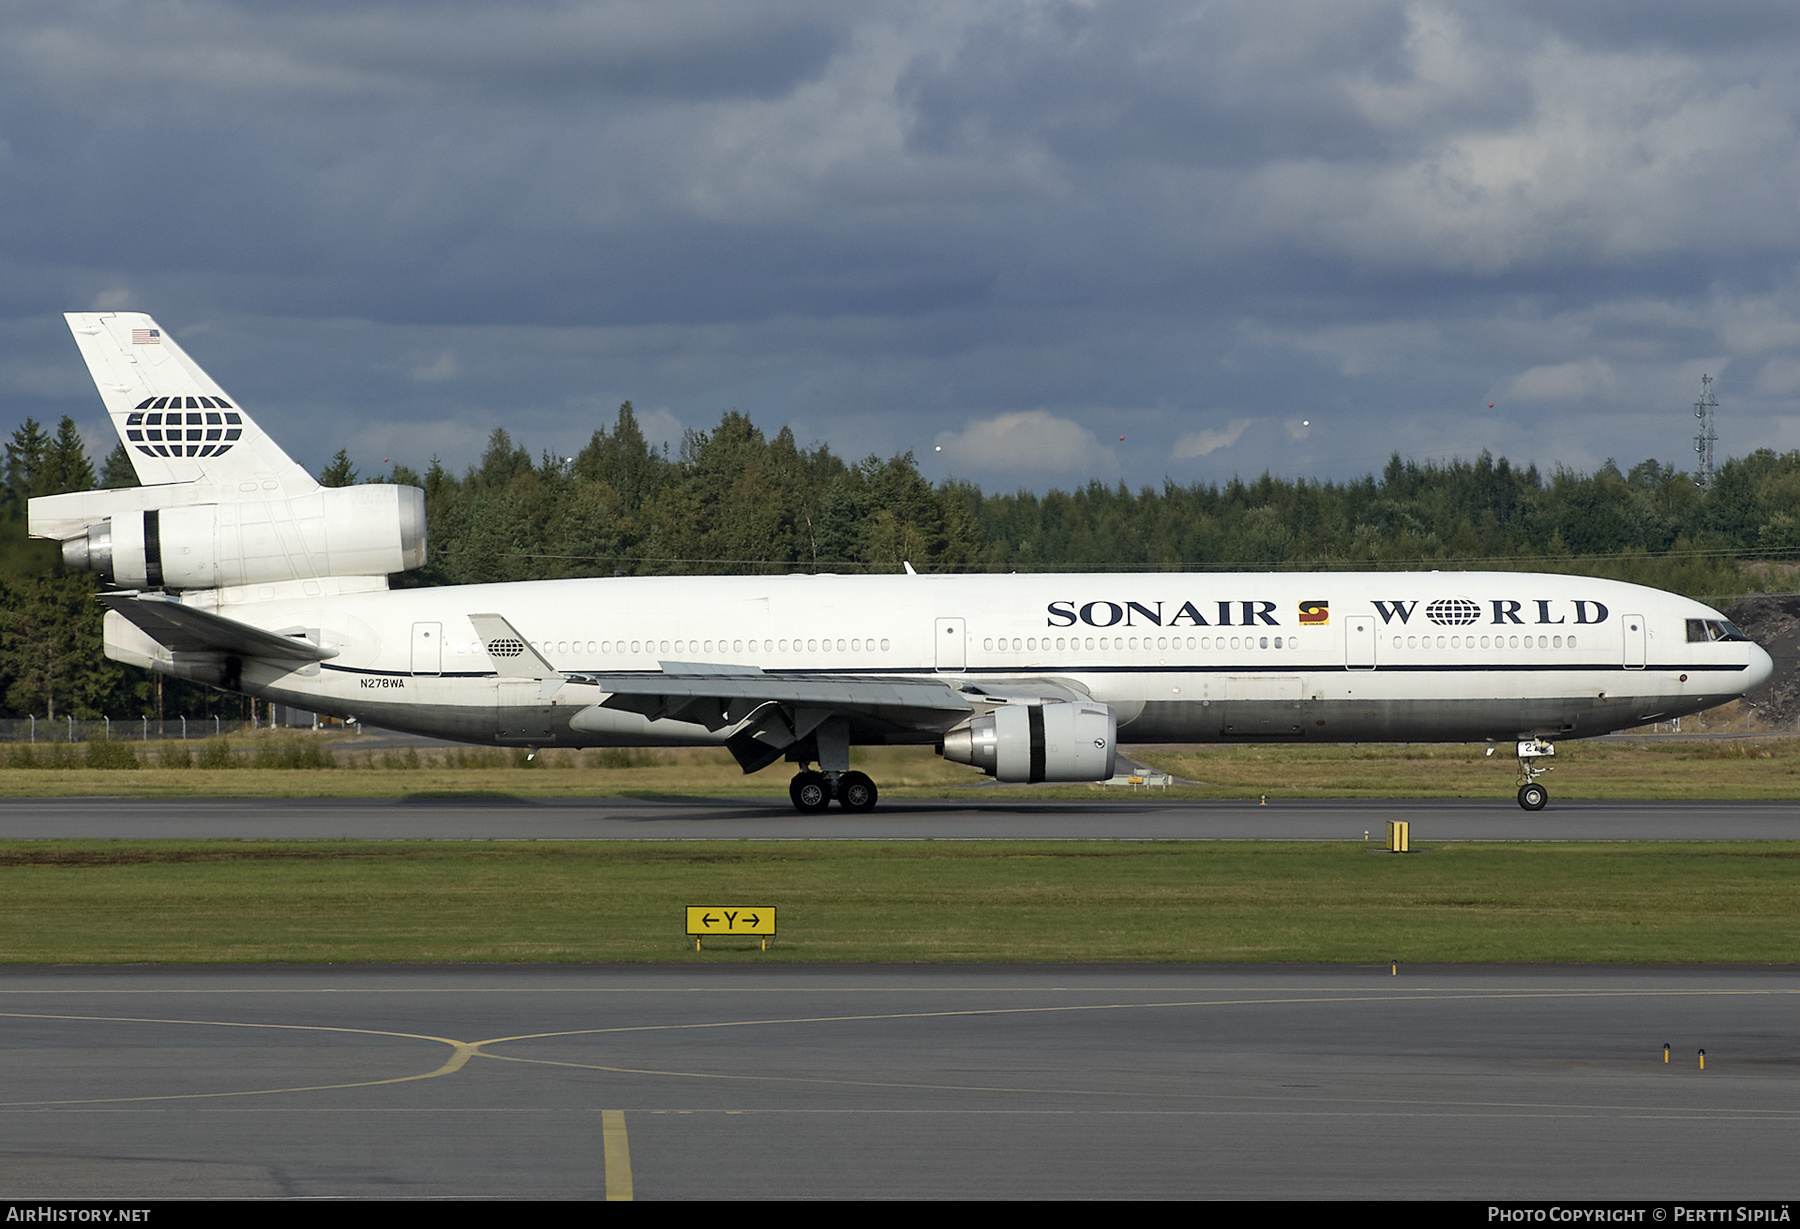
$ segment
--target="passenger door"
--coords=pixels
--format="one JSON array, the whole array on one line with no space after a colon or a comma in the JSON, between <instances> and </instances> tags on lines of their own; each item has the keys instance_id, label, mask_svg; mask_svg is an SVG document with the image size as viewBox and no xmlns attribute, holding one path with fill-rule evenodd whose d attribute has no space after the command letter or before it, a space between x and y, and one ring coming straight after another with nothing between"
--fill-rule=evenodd
<instances>
[{"instance_id":1,"label":"passenger door","mask_svg":"<svg viewBox=\"0 0 1800 1229\"><path fill-rule=\"evenodd\" d=\"M1376 664L1376 636L1374 615L1353 615L1345 618L1345 664L1348 669L1374 669Z\"/></svg>"},{"instance_id":2,"label":"passenger door","mask_svg":"<svg viewBox=\"0 0 1800 1229\"><path fill-rule=\"evenodd\" d=\"M442 625L437 622L421 622L412 624L411 651L411 670L414 675L437 675L441 673Z\"/></svg>"},{"instance_id":3,"label":"passenger door","mask_svg":"<svg viewBox=\"0 0 1800 1229\"><path fill-rule=\"evenodd\" d=\"M940 671L960 671L966 669L966 648L967 642L965 620L959 617L937 619L935 625L935 655L936 669Z\"/></svg>"},{"instance_id":4,"label":"passenger door","mask_svg":"<svg viewBox=\"0 0 1800 1229\"><path fill-rule=\"evenodd\" d=\"M1623 617L1624 639L1624 666L1628 669L1644 669L1647 658L1647 644L1646 621L1642 615L1628 614Z\"/></svg>"}]
</instances>

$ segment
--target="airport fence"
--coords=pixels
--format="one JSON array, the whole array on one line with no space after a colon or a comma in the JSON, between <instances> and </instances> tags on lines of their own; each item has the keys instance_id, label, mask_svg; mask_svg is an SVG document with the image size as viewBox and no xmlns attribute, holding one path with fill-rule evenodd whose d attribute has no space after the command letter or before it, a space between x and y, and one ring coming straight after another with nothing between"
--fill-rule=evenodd
<instances>
[{"instance_id":1,"label":"airport fence","mask_svg":"<svg viewBox=\"0 0 1800 1229\"><path fill-rule=\"evenodd\" d=\"M269 725L266 720L256 724L240 719L190 717L186 718L128 718L81 720L60 716L55 718L29 717L14 719L0 719L0 743L44 744L57 743L81 743L104 740L157 741L215 738Z\"/></svg>"}]
</instances>

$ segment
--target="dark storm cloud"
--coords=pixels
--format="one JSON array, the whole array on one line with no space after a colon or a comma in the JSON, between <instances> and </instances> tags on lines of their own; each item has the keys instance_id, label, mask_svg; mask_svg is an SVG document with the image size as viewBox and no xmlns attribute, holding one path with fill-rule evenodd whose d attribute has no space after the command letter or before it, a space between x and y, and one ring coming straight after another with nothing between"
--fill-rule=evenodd
<instances>
[{"instance_id":1,"label":"dark storm cloud","mask_svg":"<svg viewBox=\"0 0 1800 1229\"><path fill-rule=\"evenodd\" d=\"M1472 121L1495 122L1525 105L1502 71L1465 95L1447 98L1420 126L1384 131L1345 103L1345 86L1359 81L1400 82L1410 76L1405 12L1396 6L1349 3L1278 6L1142 4L1102 9L1073 5L1052 6L1034 20L1019 21L1016 14L996 15L972 27L952 56L917 63L900 84L918 117L914 135L924 146L948 150L972 134L1041 141L1069 162L1114 166L1123 161L1239 170L1278 157L1363 155L1418 144L1436 132Z\"/></svg>"},{"instance_id":2,"label":"dark storm cloud","mask_svg":"<svg viewBox=\"0 0 1800 1229\"><path fill-rule=\"evenodd\" d=\"M1747 49L1766 47L1770 41L1789 42L1800 38L1800 10L1782 0L1719 0L1699 6L1679 0L1593 0L1580 4L1559 3L1555 0L1520 0L1509 7L1514 14L1589 50L1653 47L1677 53L1714 52L1736 55Z\"/></svg>"},{"instance_id":3,"label":"dark storm cloud","mask_svg":"<svg viewBox=\"0 0 1800 1229\"><path fill-rule=\"evenodd\" d=\"M18 416L92 405L55 314L94 305L152 310L242 397L304 412L314 434L293 447L311 464L348 442L388 455L424 440L460 461L500 422L549 447L578 442L626 396L672 433L734 407L851 453L916 448L932 473L961 472L993 484L1211 477L1261 469L1346 476L1398 449L1428 455L1490 449L1544 462L1681 455L1698 372L1719 375L1730 449L1800 446L1799 25L1785 6L1579 5L1345 2L870 5L775 3L285 4L81 0L0 10L0 307Z\"/></svg>"},{"instance_id":4,"label":"dark storm cloud","mask_svg":"<svg viewBox=\"0 0 1800 1229\"><path fill-rule=\"evenodd\" d=\"M208 112L224 95L250 106L300 102L307 110L339 101L413 98L443 103L481 97L552 105L596 97L663 98L778 97L820 69L851 32L841 7L807 0L774 0L756 5L702 0L673 5L634 0L595 3L509 2L266 3L202 0L126 3L75 0L71 3L14 4L9 45L22 59L45 67L47 84L79 88L104 79L114 99Z\"/></svg>"}]
</instances>

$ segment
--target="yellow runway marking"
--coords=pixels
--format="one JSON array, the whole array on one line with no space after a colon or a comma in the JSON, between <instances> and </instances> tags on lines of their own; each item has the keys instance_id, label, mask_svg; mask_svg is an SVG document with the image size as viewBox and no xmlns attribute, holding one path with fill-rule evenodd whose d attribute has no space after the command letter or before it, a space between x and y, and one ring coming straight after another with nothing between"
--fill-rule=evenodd
<instances>
[{"instance_id":1,"label":"yellow runway marking","mask_svg":"<svg viewBox=\"0 0 1800 1229\"><path fill-rule=\"evenodd\" d=\"M1767 996L1784 992L1759 990L1743 991L1510 991L1442 993L1409 990L1374 994L1319 994L1309 997L1286 995L1246 998L1116 1002L1022 1007L951 1009L931 1011L853 1014L805 1017L783 1017L669 1024L627 1025L593 1029L567 1030L492 1038L475 1043L478 1047L516 1041L599 1034L740 1028L774 1025L981 1017L1176 1008L1332 1003L1451 1002L1468 1000L1597 998L1655 996Z\"/></svg>"},{"instance_id":2,"label":"yellow runway marking","mask_svg":"<svg viewBox=\"0 0 1800 1229\"><path fill-rule=\"evenodd\" d=\"M602 1110L606 1201L634 1201L628 1141L623 1111Z\"/></svg>"},{"instance_id":3,"label":"yellow runway marking","mask_svg":"<svg viewBox=\"0 0 1800 1229\"><path fill-rule=\"evenodd\" d=\"M452 1052L436 1070L403 1076L328 1084L203 1093L32 1101L0 1102L0 1108L201 1100L375 1087L436 1078L458 1072L473 1058L612 1073L690 1079L908 1089L927 1091L1188 1098L1197 1096L1234 1101L1281 1101L1289 1098L1193 1093L1127 1093L1093 1089L937 1084L645 1069L498 1054L483 1048L521 1041L628 1034L818 1024L1062 1014L1083 1012L1289 1004L1641 997L1732 997L1790 993L1782 990L1645 990L1569 991L1552 989L1480 991L1449 993L1410 988L1374 994L1315 991L1311 994L1100 1003L771 1018L620 1026L511 1035L472 1041L396 1031L337 1026L13 1012L0 1012L0 1018L170 1025L328 1033L423 1041L449 1046ZM615 1130L623 1183L629 1191L629 1156L621 1111L603 1111L603 1132L609 1179L614 1171ZM1649 1115L1660 1112L1653 1106L1576 1107L1542 1103L1442 1101L1427 1103L1499 1109L1559 1110L1590 1109ZM1412 1106L1417 1098L1331 1097L1331 1101Z\"/></svg>"},{"instance_id":4,"label":"yellow runway marking","mask_svg":"<svg viewBox=\"0 0 1800 1229\"><path fill-rule=\"evenodd\" d=\"M442 1037L393 1031L342 1027L202 1020L89 1016L4 1012L0 1018L116 1023L133 1023L316 1032L385 1037L423 1041L451 1046L452 1052L442 1065L432 1071L384 1079L317 1085L219 1092L37 1101L0 1102L3 1107L99 1104L193 1100L349 1089L397 1084L440 1077L460 1070L477 1051L476 1045Z\"/></svg>"},{"instance_id":5,"label":"yellow runway marking","mask_svg":"<svg viewBox=\"0 0 1800 1229\"><path fill-rule=\"evenodd\" d=\"M921 1091L976 1092L1094 1097L1121 1096L1181 1099L1199 1098L1244 1102L1282 1101L1293 1098L1190 1092L1155 1093L1069 1088L938 1084L649 1069L495 1054L483 1047L519 1041L602 1035L805 1024L1044 1014L1157 1008L1355 1002L1415 1001L1422 996L1416 991L1348 996L1325 994L1315 998L1282 997L1087 1004L1018 1008L956 1009L927 1012L884 1013L605 1027L491 1038L475 1043L479 1057L511 1062L636 1075L736 1082L904 1089ZM1655 1106L1627 1105L1574 1106L1532 1102L1422 1101L1417 1098L1352 1096L1327 1098L1334 1102L1405 1106L1418 1104L1582 1114L1599 1113L1653 1116L1662 1112ZM1641 992L1541 990L1432 994L1430 1001L1636 997ZM1674 991L1677 997L1767 995L1784 991ZM1778 1121L1786 1120L1791 1111L1723 1111L1727 1115L1745 1114Z\"/></svg>"},{"instance_id":6,"label":"yellow runway marking","mask_svg":"<svg viewBox=\"0 0 1800 1229\"><path fill-rule=\"evenodd\" d=\"M830 1086L931 1092L978 1093L1105 1098L1204 1100L1243 1103L1276 1103L1296 1101L1383 1106L1437 1105L1482 1110L1530 1111L1507 1116L1566 1116L1677 1117L1716 1115L1759 1121L1789 1121L1800 1117L1791 1109L1713 1109L1705 1107L1664 1111L1654 1106L1613 1104L1588 1105L1529 1102L1456 1101L1371 1095L1318 1096L1306 1097L1188 1091L1165 1092L1059 1087L1001 1086L840 1079L798 1076L768 1076L661 1069L645 1069L557 1060L524 1058L483 1052L478 1056L503 1061L618 1074L733 1082ZM1183 1113L1250 1113L1238 1110L1200 1111L1175 1110L1083 1111L954 1111L950 1112ZM785 1109L758 1109L758 1113L815 1112ZM1346 1111L1349 1116L1371 1116L1375 1111ZM915 1112L903 1110L861 1110L853 1112ZM1272 1110L1266 1113L1284 1114L1298 1111Z\"/></svg>"}]
</instances>

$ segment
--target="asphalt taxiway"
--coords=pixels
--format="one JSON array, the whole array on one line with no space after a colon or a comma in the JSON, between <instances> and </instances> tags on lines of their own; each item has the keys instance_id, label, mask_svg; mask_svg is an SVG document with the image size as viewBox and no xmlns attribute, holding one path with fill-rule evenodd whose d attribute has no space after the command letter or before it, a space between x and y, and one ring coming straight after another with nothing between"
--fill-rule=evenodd
<instances>
[{"instance_id":1,"label":"asphalt taxiway","mask_svg":"<svg viewBox=\"0 0 1800 1229\"><path fill-rule=\"evenodd\" d=\"M798 966L773 967L0 968L0 1191L11 1198L359 1197L916 1198L1233 1197L1750 1200L1788 1197L1800 1124L1800 968L1529 968ZM1141 798L1069 803L995 791L978 803L897 801L868 816L798 816L777 800L11 800L0 802L0 838L737 839L1379 839L1385 819L1409 819L1415 840L1794 839L1800 812L1786 803L1565 803L1528 816L1507 801L1246 804Z\"/></svg>"},{"instance_id":2,"label":"asphalt taxiway","mask_svg":"<svg viewBox=\"0 0 1800 1229\"><path fill-rule=\"evenodd\" d=\"M1093 967L724 968L687 967L0 969L0 1052L8 1075L0 1099L0 1186L8 1197L330 1197L941 1198L1225 1197L1758 1199L1790 1196L1800 1132L1800 969Z\"/></svg>"},{"instance_id":3,"label":"asphalt taxiway","mask_svg":"<svg viewBox=\"0 0 1800 1229\"><path fill-rule=\"evenodd\" d=\"M893 799L869 814L798 815L785 799L521 799L509 797L365 799L156 799L85 798L0 800L0 839L645 839L897 839L1340 840L1383 839L1388 819L1409 821L1413 840L1543 841L1800 840L1800 807L1792 802L1553 802L1545 812L1525 813L1510 799L1399 801L1197 801L1144 796L1087 802L1044 799L1022 791L991 791L975 802Z\"/></svg>"}]
</instances>

